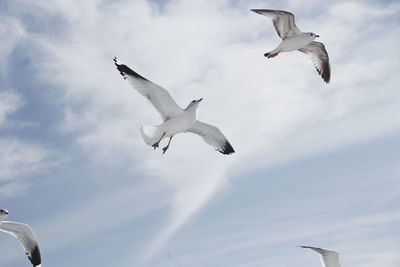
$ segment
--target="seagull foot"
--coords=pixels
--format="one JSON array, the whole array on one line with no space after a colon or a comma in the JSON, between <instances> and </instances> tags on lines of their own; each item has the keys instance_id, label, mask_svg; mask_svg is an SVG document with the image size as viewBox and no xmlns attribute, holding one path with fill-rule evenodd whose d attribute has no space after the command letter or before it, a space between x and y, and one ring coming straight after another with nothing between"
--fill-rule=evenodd
<instances>
[{"instance_id":1,"label":"seagull foot","mask_svg":"<svg viewBox=\"0 0 400 267\"><path fill-rule=\"evenodd\" d=\"M163 156L167 150L169 147L170 146L167 146L162 149L163 151Z\"/></svg>"},{"instance_id":2,"label":"seagull foot","mask_svg":"<svg viewBox=\"0 0 400 267\"><path fill-rule=\"evenodd\" d=\"M151 146L155 149L154 150L159 147L159 142L155 143Z\"/></svg>"}]
</instances>

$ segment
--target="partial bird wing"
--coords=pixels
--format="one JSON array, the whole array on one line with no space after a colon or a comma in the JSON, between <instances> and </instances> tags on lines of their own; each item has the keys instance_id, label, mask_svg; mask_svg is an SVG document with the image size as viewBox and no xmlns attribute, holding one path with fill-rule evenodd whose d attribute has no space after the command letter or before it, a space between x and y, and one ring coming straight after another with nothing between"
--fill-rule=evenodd
<instances>
[{"instance_id":1,"label":"partial bird wing","mask_svg":"<svg viewBox=\"0 0 400 267\"><path fill-rule=\"evenodd\" d=\"M183 112L183 111L176 103L171 96L168 91L156 84L148 80L131 69L126 65L120 61L115 57L114 62L121 74L131 85L134 88L141 94L149 100L154 107L160 114L164 121L176 116Z\"/></svg>"},{"instance_id":2,"label":"partial bird wing","mask_svg":"<svg viewBox=\"0 0 400 267\"><path fill-rule=\"evenodd\" d=\"M196 120L192 127L186 131L191 132L200 135L206 143L212 146L218 151L223 154L230 154L235 152L232 146L228 141L226 138L218 128L212 125L205 123Z\"/></svg>"},{"instance_id":3,"label":"partial bird wing","mask_svg":"<svg viewBox=\"0 0 400 267\"><path fill-rule=\"evenodd\" d=\"M260 9L253 9L250 11L252 11L265 16L271 18L276 31L279 36L282 40L286 39L286 38L295 36L301 33L301 31L296 27L295 22L294 16L292 13L285 11L278 10Z\"/></svg>"},{"instance_id":4,"label":"partial bird wing","mask_svg":"<svg viewBox=\"0 0 400 267\"><path fill-rule=\"evenodd\" d=\"M0 223L0 231L2 231L10 234L17 238L24 250L27 256L33 265L34 266L40 266L41 260L40 252L36 236L35 235L29 225L24 224L15 222L4 221Z\"/></svg>"},{"instance_id":5,"label":"partial bird wing","mask_svg":"<svg viewBox=\"0 0 400 267\"><path fill-rule=\"evenodd\" d=\"M320 248L316 247L305 246L301 246L302 248L306 248L314 250L316 252L321 255L322 261L324 266L327 267L341 267L341 265L339 263L339 255L336 251L325 249Z\"/></svg>"},{"instance_id":6,"label":"partial bird wing","mask_svg":"<svg viewBox=\"0 0 400 267\"><path fill-rule=\"evenodd\" d=\"M312 58L312 60L318 72L326 83L329 83L331 74L328 54L323 43L319 42L312 41L311 43L304 47L298 50L303 53L310 54Z\"/></svg>"}]
</instances>

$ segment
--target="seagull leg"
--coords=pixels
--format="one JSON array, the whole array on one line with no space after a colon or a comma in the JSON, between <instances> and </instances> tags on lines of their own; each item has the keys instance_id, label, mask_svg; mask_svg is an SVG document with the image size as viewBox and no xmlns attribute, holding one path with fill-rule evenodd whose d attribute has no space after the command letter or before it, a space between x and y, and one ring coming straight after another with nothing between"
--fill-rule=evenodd
<instances>
[{"instance_id":1,"label":"seagull leg","mask_svg":"<svg viewBox=\"0 0 400 267\"><path fill-rule=\"evenodd\" d=\"M165 136L166 132L164 132L160 139L155 143L151 146L155 149L154 150L158 147L159 147L159 144L163 137Z\"/></svg>"},{"instance_id":2,"label":"seagull leg","mask_svg":"<svg viewBox=\"0 0 400 267\"><path fill-rule=\"evenodd\" d=\"M169 147L171 140L173 136L171 136L168 143L166 147L163 148L163 154L165 154L165 153Z\"/></svg>"}]
</instances>

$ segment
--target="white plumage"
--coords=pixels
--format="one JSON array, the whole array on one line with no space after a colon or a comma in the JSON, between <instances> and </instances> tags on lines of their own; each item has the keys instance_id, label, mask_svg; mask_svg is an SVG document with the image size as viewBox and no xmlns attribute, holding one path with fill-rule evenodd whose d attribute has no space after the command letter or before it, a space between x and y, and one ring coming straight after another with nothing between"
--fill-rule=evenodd
<instances>
[{"instance_id":1,"label":"white plumage","mask_svg":"<svg viewBox=\"0 0 400 267\"><path fill-rule=\"evenodd\" d=\"M278 46L278 47L263 55L269 58L277 56L281 52L288 52L297 50L310 55L318 72L326 83L330 83L330 67L328 54L323 43L313 41L320 35L310 32L303 32L298 29L295 23L294 16L292 13L286 11L263 9L252 9L252 11L265 16L271 18L276 31L282 41Z\"/></svg>"},{"instance_id":2,"label":"white plumage","mask_svg":"<svg viewBox=\"0 0 400 267\"><path fill-rule=\"evenodd\" d=\"M23 248L28 258L35 267L41 267L41 259L40 252L36 236L35 235L29 225L17 222L3 221L8 215L8 211L4 209L0 209L0 231L2 231L12 235L17 238L19 242Z\"/></svg>"},{"instance_id":3,"label":"white plumage","mask_svg":"<svg viewBox=\"0 0 400 267\"><path fill-rule=\"evenodd\" d=\"M137 73L116 58L114 58L115 64L123 77L141 94L150 102L159 113L163 120L162 124L154 126L141 126L141 133L146 144L151 145L155 150L159 145L159 143L163 138L170 137L169 141L167 146L162 149L164 154L169 146L173 136L182 132L191 132L200 135L206 142L214 147L218 151L224 154L230 154L235 152L233 148L221 131L216 127L196 120L196 111L202 99L191 101L185 109L180 108L173 99L167 90L152 82Z\"/></svg>"}]
</instances>

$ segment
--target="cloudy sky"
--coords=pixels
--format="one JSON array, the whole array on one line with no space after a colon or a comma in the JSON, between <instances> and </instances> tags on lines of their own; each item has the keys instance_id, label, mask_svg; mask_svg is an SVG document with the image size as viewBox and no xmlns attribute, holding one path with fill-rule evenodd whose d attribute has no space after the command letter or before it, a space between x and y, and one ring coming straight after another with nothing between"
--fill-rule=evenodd
<instances>
[{"instance_id":1,"label":"cloudy sky","mask_svg":"<svg viewBox=\"0 0 400 267\"><path fill-rule=\"evenodd\" d=\"M199 266L256 266L299 267L320 266L317 254L295 246L308 245L331 248L340 252L341 266L394 267L400 266L400 75L400 26L400 3L396 1L305 1L217 0L191 1L120 0L56 1L4 0L0 4L0 207L10 210L9 220L25 222L33 227L41 246L43 266ZM221 128L238 153L228 156L217 153L197 136L186 134L175 136L166 155L144 144L139 131L140 126L161 123L158 114L117 72L111 59L116 56L145 77L168 89L182 108L193 99L204 98L198 110L198 117ZM248 10L252 8L284 9L295 13L298 28L319 34L329 53L332 71L331 83L327 86L318 75L309 57L299 52L283 53L272 59L263 58L263 54L277 46L280 41L270 20ZM0 234L0 266L29 266L24 253L12 236Z\"/></svg>"}]
</instances>

